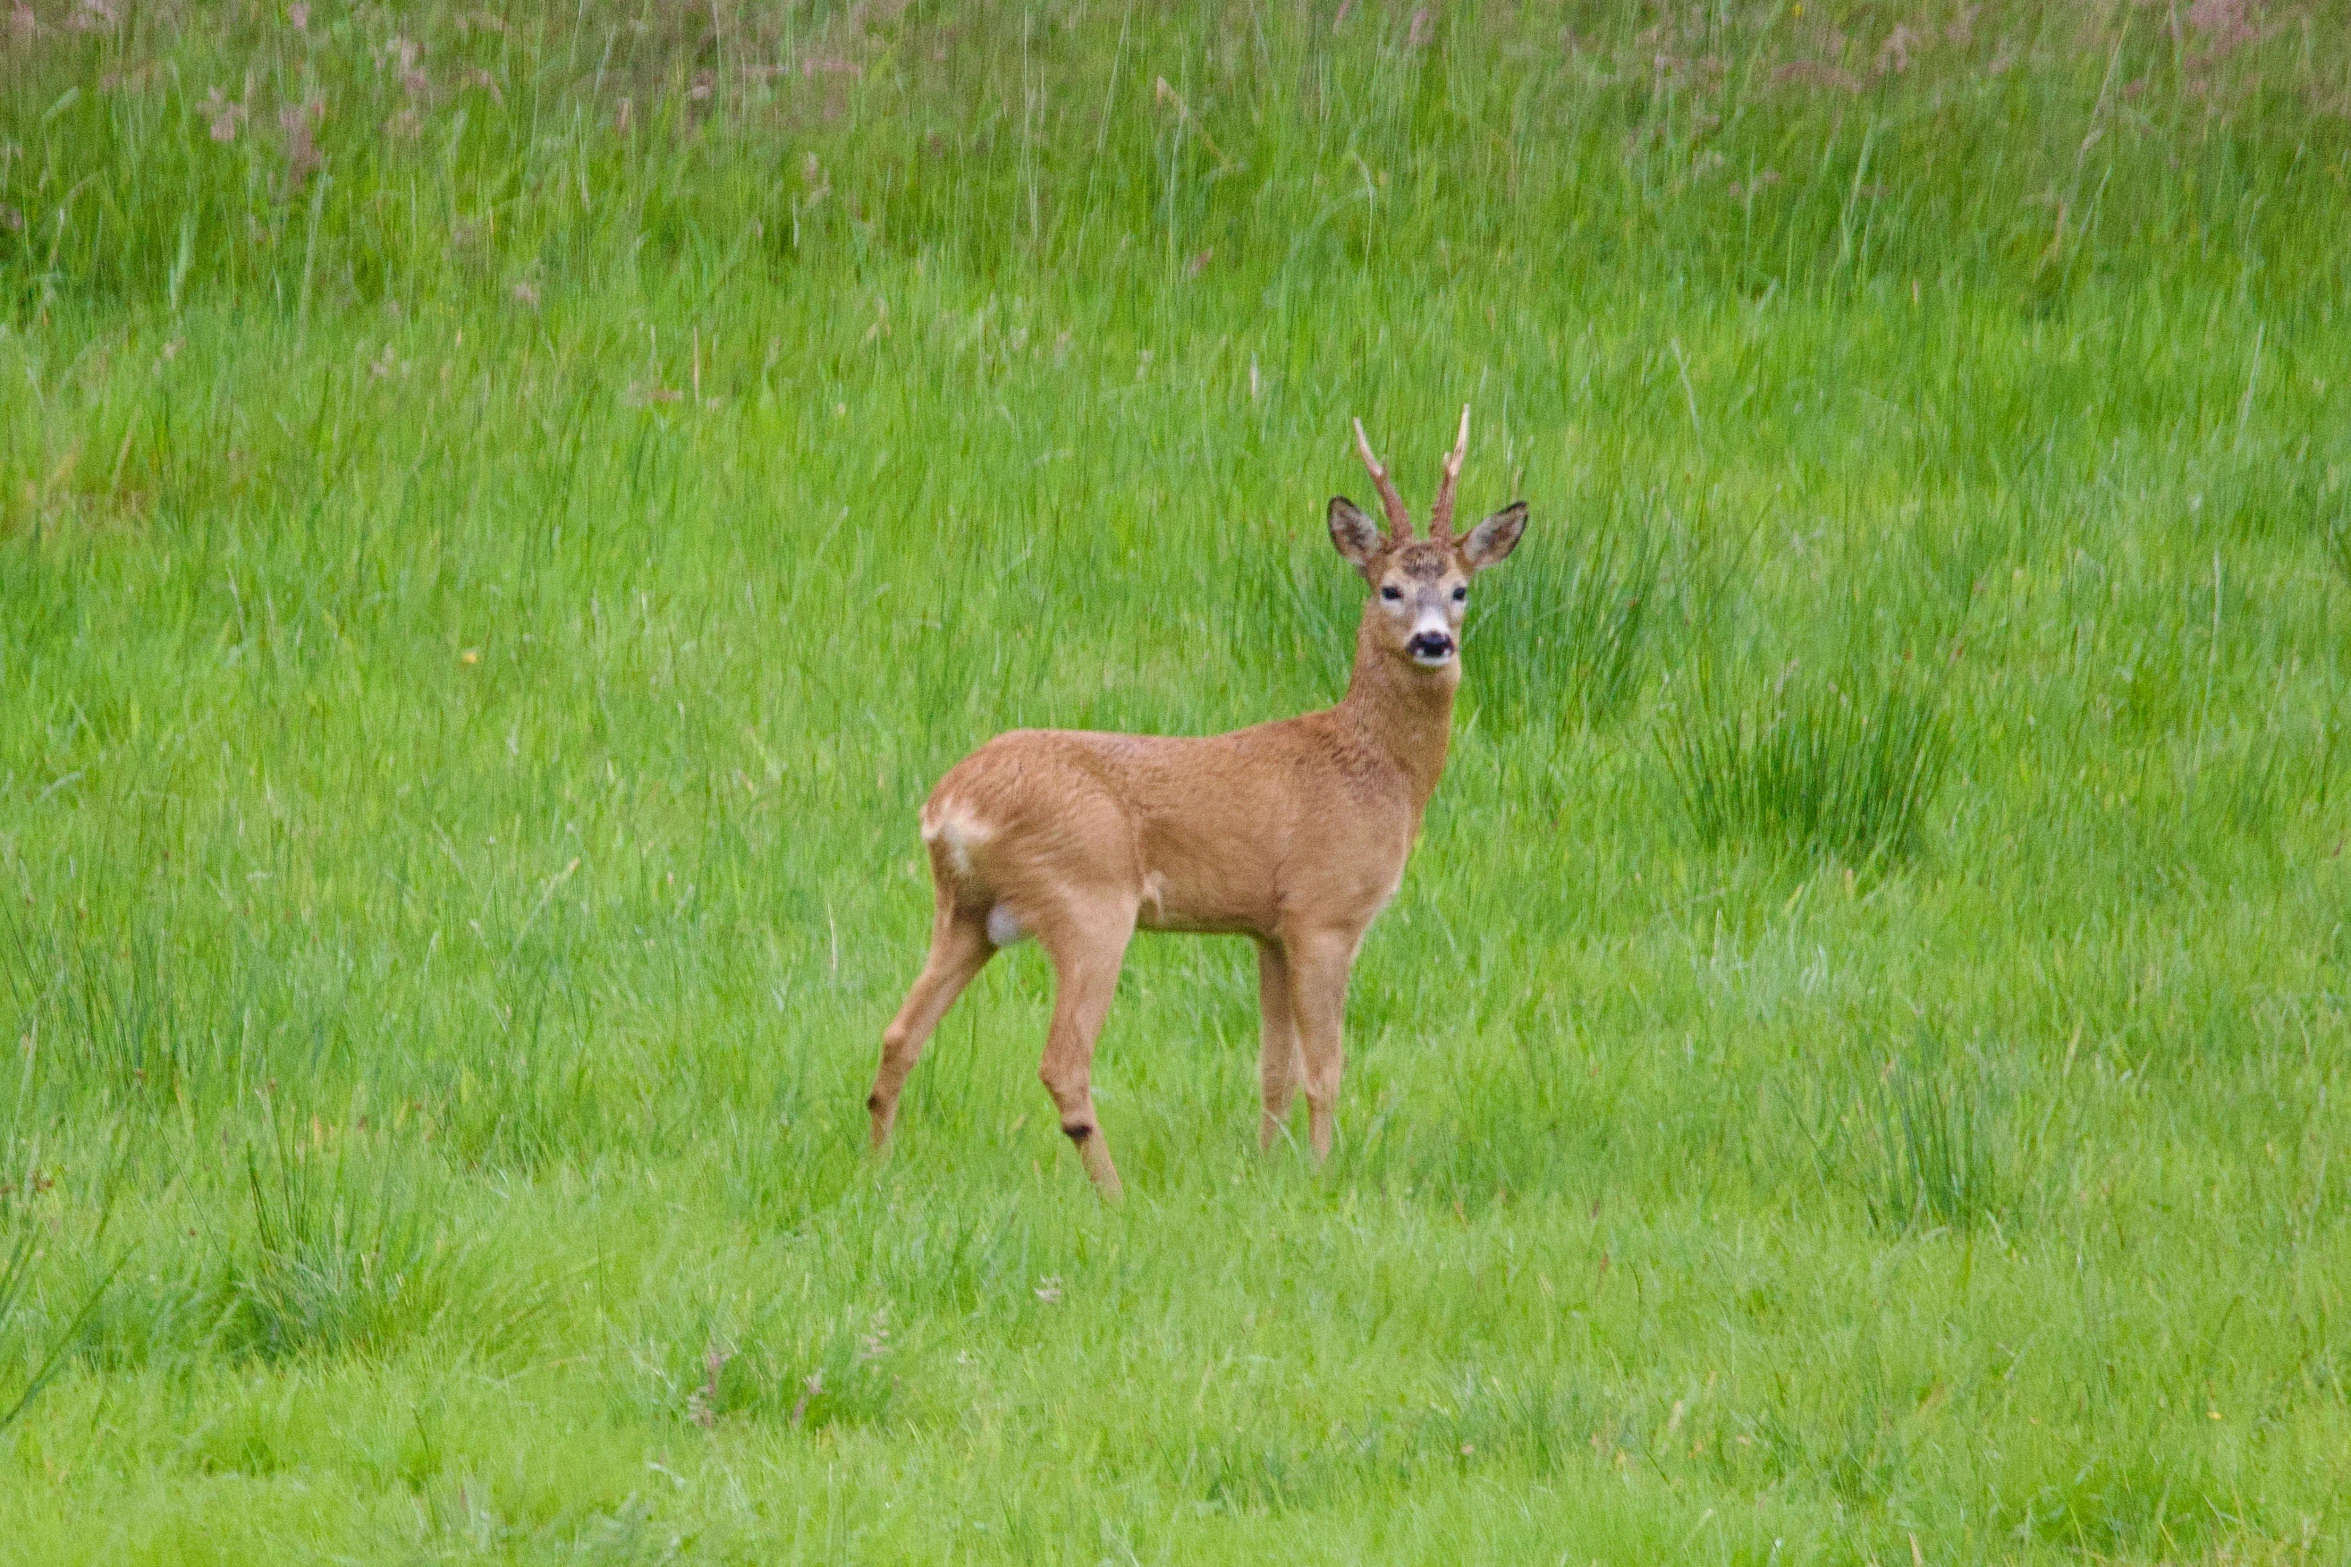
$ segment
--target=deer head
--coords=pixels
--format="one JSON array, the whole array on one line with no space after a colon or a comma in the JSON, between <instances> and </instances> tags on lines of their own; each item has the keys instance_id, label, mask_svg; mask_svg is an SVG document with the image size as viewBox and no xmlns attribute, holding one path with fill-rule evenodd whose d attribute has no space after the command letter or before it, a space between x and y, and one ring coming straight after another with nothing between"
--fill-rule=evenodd
<instances>
[{"instance_id":1,"label":"deer head","mask_svg":"<svg viewBox=\"0 0 2351 1567\"><path fill-rule=\"evenodd\" d=\"M1417 539L1405 504L1369 442L1359 418L1354 423L1357 448L1378 493L1388 523L1384 533L1347 497L1333 497L1328 506L1328 526L1335 548L1355 566L1372 590L1363 621L1376 648L1418 669L1431 672L1456 670L1470 580L1505 559L1517 545L1526 523L1527 504L1518 501L1484 519L1466 535L1457 538L1452 528L1456 488L1469 437L1470 408L1464 405L1455 447L1444 460L1426 540Z\"/></svg>"}]
</instances>

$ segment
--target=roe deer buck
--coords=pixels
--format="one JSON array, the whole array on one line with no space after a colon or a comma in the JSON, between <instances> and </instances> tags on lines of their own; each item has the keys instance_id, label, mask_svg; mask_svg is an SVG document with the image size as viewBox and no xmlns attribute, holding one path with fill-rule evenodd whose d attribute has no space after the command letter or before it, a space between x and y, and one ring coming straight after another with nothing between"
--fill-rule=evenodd
<instances>
[{"instance_id":1,"label":"roe deer buck","mask_svg":"<svg viewBox=\"0 0 2351 1567\"><path fill-rule=\"evenodd\" d=\"M1094 1184L1111 1199L1121 1187L1090 1096L1090 1065L1128 943L1136 929L1249 935L1257 942L1262 1005L1262 1145L1271 1148L1302 1079L1315 1157L1328 1156L1342 1067L1341 1022L1351 965L1366 929L1395 893L1446 759L1468 580L1509 555L1525 528L1526 504L1514 502L1457 539L1452 528L1455 489L1469 439L1468 407L1444 464L1426 541L1415 539L1407 509L1356 420L1356 442L1388 518L1385 534L1346 497L1328 503L1330 539L1369 584L1348 691L1334 708L1213 737L1181 738L1048 730L1013 730L984 744L949 771L927 799L920 821L935 886L936 910L927 962L887 1030L869 1106L874 1147L886 1144L905 1080L944 1012L996 950L1033 934L1056 971L1056 998L1040 1074Z\"/></svg>"}]
</instances>

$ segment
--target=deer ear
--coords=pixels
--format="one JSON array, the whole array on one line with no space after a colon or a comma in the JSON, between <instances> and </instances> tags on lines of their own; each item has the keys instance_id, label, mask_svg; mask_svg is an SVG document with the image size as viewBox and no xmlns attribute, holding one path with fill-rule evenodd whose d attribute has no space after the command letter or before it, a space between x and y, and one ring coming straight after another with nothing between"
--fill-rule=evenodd
<instances>
[{"instance_id":1,"label":"deer ear","mask_svg":"<svg viewBox=\"0 0 2351 1567\"><path fill-rule=\"evenodd\" d=\"M1333 497L1329 503L1327 520L1331 539L1338 552L1360 570L1364 570L1384 546L1385 540L1372 520L1350 500L1344 497Z\"/></svg>"},{"instance_id":2,"label":"deer ear","mask_svg":"<svg viewBox=\"0 0 2351 1567\"><path fill-rule=\"evenodd\" d=\"M1521 538L1527 519L1527 504L1520 500L1483 520L1461 541L1458 550L1463 563L1474 573L1496 566L1511 553Z\"/></svg>"}]
</instances>

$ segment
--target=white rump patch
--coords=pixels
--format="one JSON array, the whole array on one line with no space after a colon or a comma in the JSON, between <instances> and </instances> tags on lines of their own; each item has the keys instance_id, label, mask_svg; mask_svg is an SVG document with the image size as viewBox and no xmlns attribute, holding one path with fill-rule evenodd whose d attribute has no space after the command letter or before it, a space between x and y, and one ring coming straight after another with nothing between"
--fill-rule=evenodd
<instances>
[{"instance_id":1,"label":"white rump patch","mask_svg":"<svg viewBox=\"0 0 2351 1567\"><path fill-rule=\"evenodd\" d=\"M920 828L925 844L944 841L950 865L958 879L968 880L973 876L972 850L990 840L994 833L960 802L949 801L942 806L935 817L926 812Z\"/></svg>"},{"instance_id":2,"label":"white rump patch","mask_svg":"<svg viewBox=\"0 0 2351 1567\"><path fill-rule=\"evenodd\" d=\"M1008 947L1026 939L1027 933L1007 905L999 904L989 910L986 920L986 933L991 943L998 948Z\"/></svg>"}]
</instances>

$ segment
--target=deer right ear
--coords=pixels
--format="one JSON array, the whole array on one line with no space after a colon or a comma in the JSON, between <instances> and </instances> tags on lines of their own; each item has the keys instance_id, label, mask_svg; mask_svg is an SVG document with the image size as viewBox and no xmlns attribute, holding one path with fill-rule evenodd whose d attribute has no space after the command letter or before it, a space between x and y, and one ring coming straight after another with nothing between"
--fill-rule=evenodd
<instances>
[{"instance_id":1,"label":"deer right ear","mask_svg":"<svg viewBox=\"0 0 2351 1567\"><path fill-rule=\"evenodd\" d=\"M1328 528L1334 545L1340 554L1362 571L1367 571L1370 563L1383 548L1385 541L1374 521L1346 497L1332 497L1328 507Z\"/></svg>"},{"instance_id":2,"label":"deer right ear","mask_svg":"<svg viewBox=\"0 0 2351 1567\"><path fill-rule=\"evenodd\" d=\"M1517 545L1527 522L1528 509L1525 501L1519 501L1485 519L1459 544L1460 557L1473 573L1498 565Z\"/></svg>"}]
</instances>

